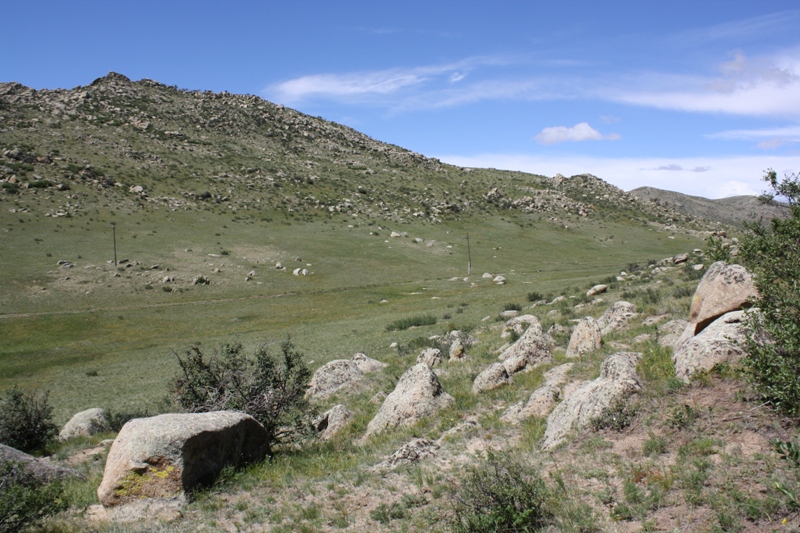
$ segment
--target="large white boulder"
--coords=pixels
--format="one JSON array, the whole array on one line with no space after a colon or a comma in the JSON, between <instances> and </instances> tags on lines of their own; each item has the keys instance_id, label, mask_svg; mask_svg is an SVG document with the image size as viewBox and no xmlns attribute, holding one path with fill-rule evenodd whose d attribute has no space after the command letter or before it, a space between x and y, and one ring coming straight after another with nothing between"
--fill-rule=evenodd
<instances>
[{"instance_id":1,"label":"large white boulder","mask_svg":"<svg viewBox=\"0 0 800 533\"><path fill-rule=\"evenodd\" d=\"M512 380L503 363L494 363L490 365L475 378L472 388L473 393L477 394L485 391L492 390L504 385L511 384Z\"/></svg>"},{"instance_id":2,"label":"large white boulder","mask_svg":"<svg viewBox=\"0 0 800 533\"><path fill-rule=\"evenodd\" d=\"M106 506L113 506L145 498L174 498L201 486L212 483L224 468L263 460L269 451L268 435L264 427L247 414L231 411L185 414L166 414L148 418L133 419L125 424L110 449L102 482L97 491L100 502Z\"/></svg>"},{"instance_id":3,"label":"large white boulder","mask_svg":"<svg viewBox=\"0 0 800 533\"><path fill-rule=\"evenodd\" d=\"M317 369L312 378L306 393L306 398L311 399L324 399L329 397L342 388L359 381L364 378L364 373L361 369L356 361L348 360L334 360L329 362Z\"/></svg>"},{"instance_id":4,"label":"large white boulder","mask_svg":"<svg viewBox=\"0 0 800 533\"><path fill-rule=\"evenodd\" d=\"M552 356L547 336L543 332L541 326L534 316L535 322L531 322L529 326L518 340L501 354L499 358L503 363L508 374L511 375L522 370L529 370L540 364L552 361Z\"/></svg>"},{"instance_id":5,"label":"large white boulder","mask_svg":"<svg viewBox=\"0 0 800 533\"><path fill-rule=\"evenodd\" d=\"M636 306L630 302L624 301L617 301L607 308L603 314L598 318L597 322L602 336L606 335L622 328L627 324L628 320L636 315Z\"/></svg>"},{"instance_id":6,"label":"large white boulder","mask_svg":"<svg viewBox=\"0 0 800 533\"><path fill-rule=\"evenodd\" d=\"M575 328L572 333L566 352L566 356L570 358L580 357L588 354L598 349L602 346L602 337L599 325L592 317L585 317Z\"/></svg>"},{"instance_id":7,"label":"large white boulder","mask_svg":"<svg viewBox=\"0 0 800 533\"><path fill-rule=\"evenodd\" d=\"M675 362L676 376L688 382L692 375L699 371L708 371L718 364L739 361L744 355L744 351L741 345L745 338L745 332L743 322L745 311L736 311L726 314L714 321L698 334L679 346L673 354L673 361Z\"/></svg>"},{"instance_id":8,"label":"large white boulder","mask_svg":"<svg viewBox=\"0 0 800 533\"><path fill-rule=\"evenodd\" d=\"M584 427L603 414L603 412L617 401L624 399L641 389L641 384L636 371L636 365L641 357L641 353L619 352L608 357L601 365L600 375L597 379L585 383L567 396L553 411L547 419L547 427L541 447L545 450L552 449L563 441L570 433Z\"/></svg>"},{"instance_id":9,"label":"large white boulder","mask_svg":"<svg viewBox=\"0 0 800 533\"><path fill-rule=\"evenodd\" d=\"M111 429L106 411L101 408L92 408L78 413L73 416L62 429L59 434L59 440L63 441L74 437L83 436L91 436L97 433L111 431Z\"/></svg>"},{"instance_id":10,"label":"large white boulder","mask_svg":"<svg viewBox=\"0 0 800 533\"><path fill-rule=\"evenodd\" d=\"M426 363L420 363L410 368L402 375L393 392L387 396L378 412L367 426L366 436L377 434L387 429L399 426L410 425L454 403L454 398L445 392L432 369Z\"/></svg>"},{"instance_id":11,"label":"large white boulder","mask_svg":"<svg viewBox=\"0 0 800 533\"><path fill-rule=\"evenodd\" d=\"M695 336L717 318L727 313L741 309L747 305L747 299L758 295L751 274L742 266L735 264L728 264L719 260L711 265L701 280L692 299L689 321L694 325Z\"/></svg>"}]
</instances>

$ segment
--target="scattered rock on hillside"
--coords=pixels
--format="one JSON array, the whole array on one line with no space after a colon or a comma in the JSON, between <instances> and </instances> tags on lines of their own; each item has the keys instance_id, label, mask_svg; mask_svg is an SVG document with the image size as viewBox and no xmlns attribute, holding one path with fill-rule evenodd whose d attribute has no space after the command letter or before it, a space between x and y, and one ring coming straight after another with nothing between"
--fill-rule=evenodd
<instances>
[{"instance_id":1,"label":"scattered rock on hillside","mask_svg":"<svg viewBox=\"0 0 800 533\"><path fill-rule=\"evenodd\" d=\"M73 478L84 479L85 475L73 469L55 464L44 458L37 458L28 454L6 445L0 444L0 462L11 462L23 464L28 472L39 481L48 483L57 479L62 480Z\"/></svg>"},{"instance_id":2,"label":"scattered rock on hillside","mask_svg":"<svg viewBox=\"0 0 800 533\"><path fill-rule=\"evenodd\" d=\"M517 341L502 353L499 357L502 362L509 376L524 369L530 369L542 363L551 361L552 357L548 340L542 330L541 326L536 318L532 317L535 322L531 322L528 328Z\"/></svg>"},{"instance_id":3,"label":"scattered rock on hillside","mask_svg":"<svg viewBox=\"0 0 800 533\"><path fill-rule=\"evenodd\" d=\"M319 440L327 440L331 438L347 425L350 419L353 417L354 413L341 404L338 404L313 421L314 427L318 434Z\"/></svg>"},{"instance_id":4,"label":"scattered rock on hillside","mask_svg":"<svg viewBox=\"0 0 800 533\"><path fill-rule=\"evenodd\" d=\"M435 457L436 452L439 448L438 444L430 439L422 438L416 438L405 444L395 451L384 461L373 467L373 471L390 470L402 466L406 466L429 457Z\"/></svg>"},{"instance_id":5,"label":"scattered rock on hillside","mask_svg":"<svg viewBox=\"0 0 800 533\"><path fill-rule=\"evenodd\" d=\"M657 329L659 345L663 347L672 347L674 351L677 347L677 342L689 324L687 321L679 319L674 319L664 324Z\"/></svg>"},{"instance_id":6,"label":"scattered rock on hillside","mask_svg":"<svg viewBox=\"0 0 800 533\"><path fill-rule=\"evenodd\" d=\"M626 398L642 388L636 370L636 365L641 357L641 353L619 352L610 356L602 363L599 377L582 385L557 406L547 419L547 426L541 449L549 450L561 443L571 432L586 426L593 420L598 417L615 402Z\"/></svg>"},{"instance_id":7,"label":"scattered rock on hillside","mask_svg":"<svg viewBox=\"0 0 800 533\"><path fill-rule=\"evenodd\" d=\"M604 293L608 288L608 286L604 284L599 284L594 286L586 292L586 296L588 297L592 297L598 294Z\"/></svg>"},{"instance_id":8,"label":"scattered rock on hillside","mask_svg":"<svg viewBox=\"0 0 800 533\"><path fill-rule=\"evenodd\" d=\"M134 419L125 424L110 449L102 482L97 491L100 502L106 506L113 506L144 498L174 497L213 482L225 466L236 466L263 460L269 450L266 430L255 419L243 413L230 411L186 414L166 414L148 418Z\"/></svg>"},{"instance_id":9,"label":"scattered rock on hillside","mask_svg":"<svg viewBox=\"0 0 800 533\"><path fill-rule=\"evenodd\" d=\"M306 398L313 399L324 399L330 396L340 389L362 379L364 375L357 362L350 360L334 360L329 362L317 369L312 378L306 393Z\"/></svg>"},{"instance_id":10,"label":"scattered rock on hillside","mask_svg":"<svg viewBox=\"0 0 800 533\"><path fill-rule=\"evenodd\" d=\"M503 363L494 363L490 365L475 378L472 388L473 393L477 394L485 391L492 390L504 385L510 384L513 382Z\"/></svg>"},{"instance_id":11,"label":"scattered rock on hillside","mask_svg":"<svg viewBox=\"0 0 800 533\"><path fill-rule=\"evenodd\" d=\"M366 432L366 437L382 432L383 430L403 425L410 425L425 417L432 415L437 410L447 407L454 402L454 398L445 392L434 372L427 364L421 363L410 368L402 375L393 392L387 396L378 412L368 425Z\"/></svg>"},{"instance_id":12,"label":"scattered rock on hillside","mask_svg":"<svg viewBox=\"0 0 800 533\"><path fill-rule=\"evenodd\" d=\"M626 325L629 319L636 315L636 305L625 301L618 301L613 304L598 318L597 323L603 336L620 329Z\"/></svg>"},{"instance_id":13,"label":"scattered rock on hillside","mask_svg":"<svg viewBox=\"0 0 800 533\"><path fill-rule=\"evenodd\" d=\"M506 283L506 279L504 276L500 275L496 276L495 276L492 281L495 283L499 285L503 285Z\"/></svg>"},{"instance_id":14,"label":"scattered rock on hillside","mask_svg":"<svg viewBox=\"0 0 800 533\"><path fill-rule=\"evenodd\" d=\"M515 424L534 416L547 416L559 400L565 396L562 387L567 379L567 375L574 363L566 363L553 368L543 374L545 383L533 392L526 403L522 402L511 406L503 413L501 419L510 423Z\"/></svg>"},{"instance_id":15,"label":"scattered rock on hillside","mask_svg":"<svg viewBox=\"0 0 800 533\"><path fill-rule=\"evenodd\" d=\"M694 334L696 335L717 318L727 313L741 309L747 305L747 299L758 296L751 275L743 266L718 261L711 265L701 280L695 292L690 309L690 323L695 325Z\"/></svg>"},{"instance_id":16,"label":"scattered rock on hillside","mask_svg":"<svg viewBox=\"0 0 800 533\"><path fill-rule=\"evenodd\" d=\"M351 359L364 374L374 373L379 371L388 366L387 364L369 357L362 353L355 353Z\"/></svg>"},{"instance_id":17,"label":"scattered rock on hillside","mask_svg":"<svg viewBox=\"0 0 800 533\"><path fill-rule=\"evenodd\" d=\"M465 348L460 339L455 339L450 346L449 351L449 361L462 360L467 356Z\"/></svg>"},{"instance_id":18,"label":"scattered rock on hillside","mask_svg":"<svg viewBox=\"0 0 800 533\"><path fill-rule=\"evenodd\" d=\"M677 348L673 355L677 376L687 382L694 373L704 370L710 370L717 364L737 361L745 354L740 343L745 339L743 323L744 311L735 311L726 314L714 321L699 333Z\"/></svg>"},{"instance_id":19,"label":"scattered rock on hillside","mask_svg":"<svg viewBox=\"0 0 800 533\"><path fill-rule=\"evenodd\" d=\"M566 352L566 356L570 358L580 357L590 353L598 349L602 346L602 338L600 328L597 322L591 317L585 317L574 329L569 342Z\"/></svg>"},{"instance_id":20,"label":"scattered rock on hillside","mask_svg":"<svg viewBox=\"0 0 800 533\"><path fill-rule=\"evenodd\" d=\"M672 262L675 264L681 264L687 262L689 258L689 254L685 253L676 255L672 258Z\"/></svg>"},{"instance_id":21,"label":"scattered rock on hillside","mask_svg":"<svg viewBox=\"0 0 800 533\"><path fill-rule=\"evenodd\" d=\"M427 348L420 353L416 361L417 364L423 363L428 365L429 367L433 368L440 365L443 361L443 356L440 350L435 348Z\"/></svg>"},{"instance_id":22,"label":"scattered rock on hillside","mask_svg":"<svg viewBox=\"0 0 800 533\"><path fill-rule=\"evenodd\" d=\"M520 338L526 330L533 324L539 324L538 320L534 315L526 314L524 315L516 316L507 321L504 326L503 330L501 334L501 338L507 338L513 334Z\"/></svg>"},{"instance_id":23,"label":"scattered rock on hillside","mask_svg":"<svg viewBox=\"0 0 800 533\"><path fill-rule=\"evenodd\" d=\"M62 429L59 434L59 440L63 441L74 437L83 436L91 436L97 433L111 431L111 429L106 411L100 408L93 408L78 413L73 416Z\"/></svg>"}]
</instances>

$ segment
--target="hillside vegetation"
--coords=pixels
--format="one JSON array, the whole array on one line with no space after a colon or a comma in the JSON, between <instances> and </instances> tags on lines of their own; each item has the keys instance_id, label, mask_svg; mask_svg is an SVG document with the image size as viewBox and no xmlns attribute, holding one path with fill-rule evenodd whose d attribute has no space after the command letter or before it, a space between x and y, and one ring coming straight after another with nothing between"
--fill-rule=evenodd
<instances>
[{"instance_id":1,"label":"hillside vegetation","mask_svg":"<svg viewBox=\"0 0 800 533\"><path fill-rule=\"evenodd\" d=\"M490 169L460 168L372 139L349 128L250 96L186 90L112 73L82 88L38 91L11 82L0 85L0 392L31 387L49 390L55 421L61 426L78 410L104 406L118 423L131 415L175 410L165 399L188 346L211 355L225 343L252 354L265 345L275 353L288 336L311 370L360 352L387 365L329 396L309 399L318 414L341 403L353 416L336 435L277 446L271 460L239 470L225 470L213 486L195 493L187 505L115 513L98 506L97 491L113 431L54 445L52 460L77 467L87 478L65 483L66 510L43 524L46 531L76 531L474 531L487 526L484 498L523 498L525 519L548 531L796 531L800 469L773 451L771 440L788 441L796 428L761 402L733 365L724 365L685 382L676 376L664 323L688 317L691 296L711 260L702 250L706 236L726 225L630 194L588 174L550 177ZM565 393L600 375L602 363L617 352L642 354L635 366L642 388L550 450L541 450L548 420L539 415L512 422L508 417L560 370ZM418 423L365 436L383 401L425 348L445 348L452 336L473 337L464 358L440 361L434 372L451 401ZM553 358L514 374L505 386L476 393L473 382L524 331L505 323L515 314L532 314L548 335ZM636 308L625 324L603 335L603 345L578 357L567 357L571 329L622 299ZM736 251L736 241L724 239L725 251Z\"/></svg>"}]
</instances>

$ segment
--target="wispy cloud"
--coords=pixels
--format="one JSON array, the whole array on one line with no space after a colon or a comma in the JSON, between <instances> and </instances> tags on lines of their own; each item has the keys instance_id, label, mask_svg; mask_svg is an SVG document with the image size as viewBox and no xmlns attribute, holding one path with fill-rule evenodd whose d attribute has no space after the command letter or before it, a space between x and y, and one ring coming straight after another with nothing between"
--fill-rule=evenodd
<instances>
[{"instance_id":1,"label":"wispy cloud","mask_svg":"<svg viewBox=\"0 0 800 533\"><path fill-rule=\"evenodd\" d=\"M599 141L600 140L618 140L622 137L615 133L604 135L592 127L587 122L583 122L571 127L562 126L550 127L545 128L533 138L538 142L542 144L551 145L566 142Z\"/></svg>"},{"instance_id":2,"label":"wispy cloud","mask_svg":"<svg viewBox=\"0 0 800 533\"><path fill-rule=\"evenodd\" d=\"M621 118L611 115L600 115L599 117L602 122L606 124L612 124L621 121Z\"/></svg>"},{"instance_id":3,"label":"wispy cloud","mask_svg":"<svg viewBox=\"0 0 800 533\"><path fill-rule=\"evenodd\" d=\"M712 168L709 166L697 166L691 169L685 168L680 165L673 163L664 165L647 169L641 169L643 170L666 171L686 171L698 173L707 172Z\"/></svg>"}]
</instances>

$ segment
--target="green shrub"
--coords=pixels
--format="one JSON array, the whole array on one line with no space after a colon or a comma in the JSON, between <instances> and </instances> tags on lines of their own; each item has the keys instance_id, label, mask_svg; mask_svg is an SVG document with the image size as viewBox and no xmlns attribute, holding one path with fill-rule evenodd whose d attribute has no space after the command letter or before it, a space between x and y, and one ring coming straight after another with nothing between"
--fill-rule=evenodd
<instances>
[{"instance_id":1,"label":"green shrub","mask_svg":"<svg viewBox=\"0 0 800 533\"><path fill-rule=\"evenodd\" d=\"M531 292L527 294L527 300L530 302L536 302L545 299L543 295L541 293L537 292Z\"/></svg>"},{"instance_id":2,"label":"green shrub","mask_svg":"<svg viewBox=\"0 0 800 533\"><path fill-rule=\"evenodd\" d=\"M289 340L281 343L281 355L273 356L265 346L258 347L252 359L246 356L240 343L224 345L207 358L197 346L190 347L183 358L176 355L182 372L172 379L169 390L173 400L185 412L208 412L222 410L233 410L245 412L260 422L266 428L269 451L277 443L294 440L308 431L310 410L304 396L311 374L305 363L303 354L297 351Z\"/></svg>"},{"instance_id":3,"label":"green shrub","mask_svg":"<svg viewBox=\"0 0 800 533\"><path fill-rule=\"evenodd\" d=\"M66 508L66 502L61 484L57 481L50 484L44 484L38 480L21 464L3 460L0 464L0 531L7 533L15 533L37 522L46 517L57 513Z\"/></svg>"},{"instance_id":4,"label":"green shrub","mask_svg":"<svg viewBox=\"0 0 800 533\"><path fill-rule=\"evenodd\" d=\"M503 307L504 312L505 311L522 311L522 306L518 304L514 303L505 303Z\"/></svg>"},{"instance_id":5,"label":"green shrub","mask_svg":"<svg viewBox=\"0 0 800 533\"><path fill-rule=\"evenodd\" d=\"M754 303L761 311L757 314L753 313L746 318L747 336L745 347L748 356L742 361L760 393L785 413L791 416L800 416L800 288L797 283L800 276L800 206L800 178L797 174L789 176L778 182L775 172L770 170L764 178L770 184L775 194L788 200L789 217L783 218L773 218L769 226L753 223L748 225L749 233L743 237L740 248L740 260L754 275L755 284L759 294ZM773 195L765 195L764 201L772 201Z\"/></svg>"},{"instance_id":6,"label":"green shrub","mask_svg":"<svg viewBox=\"0 0 800 533\"><path fill-rule=\"evenodd\" d=\"M41 393L33 389L25 391L15 386L7 392L5 400L0 405L0 442L17 449L29 453L42 450L54 439L58 432L58 428L52 421L52 408L48 402L49 390Z\"/></svg>"},{"instance_id":7,"label":"green shrub","mask_svg":"<svg viewBox=\"0 0 800 533\"><path fill-rule=\"evenodd\" d=\"M705 256L712 262L721 261L730 262L731 258L731 253L729 244L725 243L722 237L711 235L706 240L707 247L704 252Z\"/></svg>"},{"instance_id":8,"label":"green shrub","mask_svg":"<svg viewBox=\"0 0 800 533\"><path fill-rule=\"evenodd\" d=\"M436 324L437 320L436 316L430 315L420 315L396 320L385 327L387 331L405 330L414 327L432 325Z\"/></svg>"},{"instance_id":9,"label":"green shrub","mask_svg":"<svg viewBox=\"0 0 800 533\"><path fill-rule=\"evenodd\" d=\"M551 519L551 514L546 506L548 491L545 483L541 476L523 465L509 459L502 459L490 454L488 460L481 464L470 468L456 490L453 523L453 531L457 533L488 532L531 532L536 531L549 524Z\"/></svg>"},{"instance_id":10,"label":"green shrub","mask_svg":"<svg viewBox=\"0 0 800 533\"><path fill-rule=\"evenodd\" d=\"M591 425L594 431L597 431L608 428L614 431L621 431L631 425L637 413L637 407L628 403L623 399L618 399L602 412L601 415L591 421Z\"/></svg>"}]
</instances>

